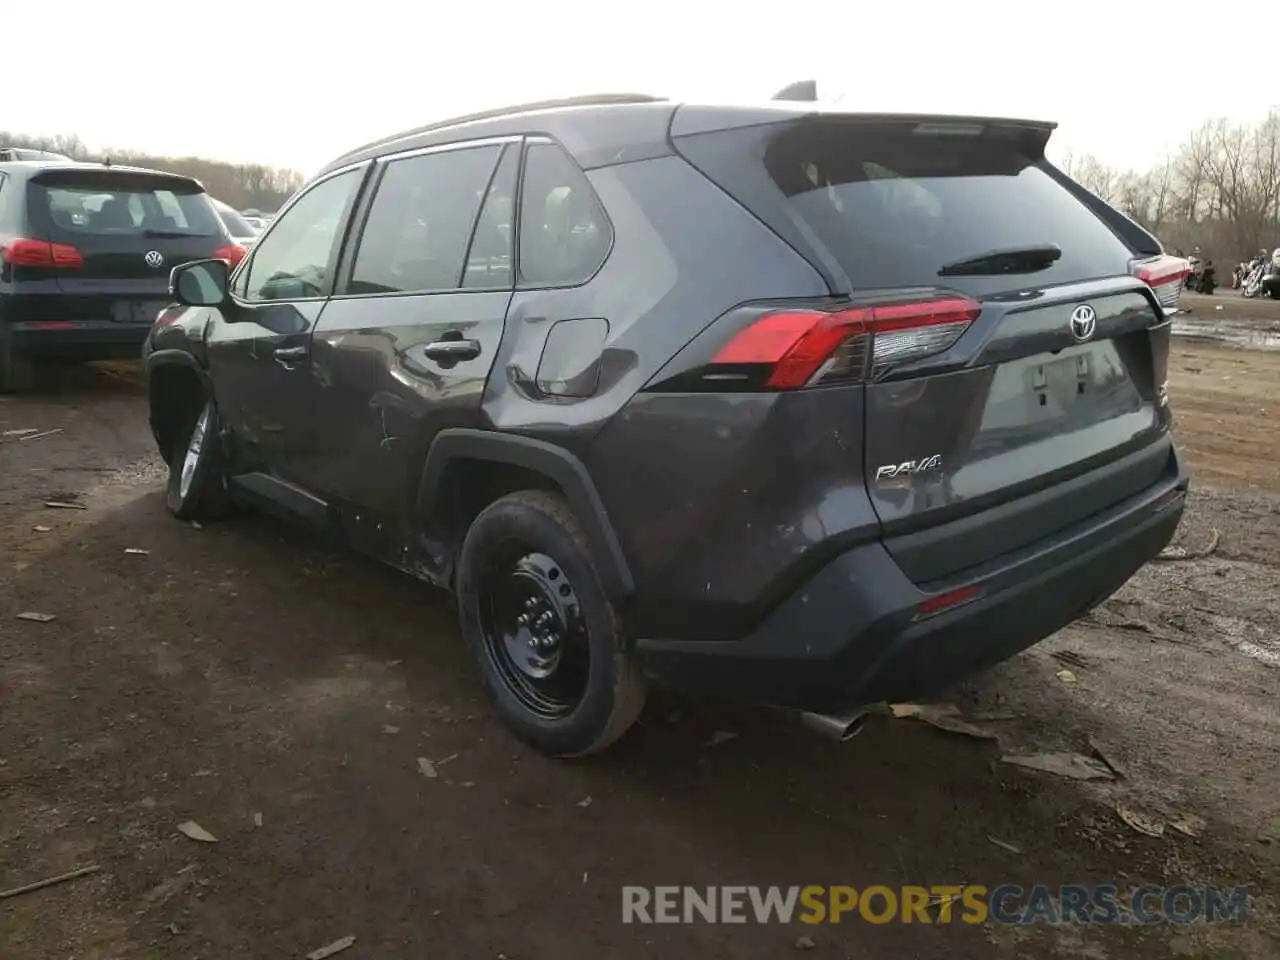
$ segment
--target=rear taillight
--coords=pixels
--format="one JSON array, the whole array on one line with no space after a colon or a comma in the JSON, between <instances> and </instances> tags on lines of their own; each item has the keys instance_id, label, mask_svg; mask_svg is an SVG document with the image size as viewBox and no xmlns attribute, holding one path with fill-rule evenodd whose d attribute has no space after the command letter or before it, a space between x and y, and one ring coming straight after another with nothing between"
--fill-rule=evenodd
<instances>
[{"instance_id":1,"label":"rear taillight","mask_svg":"<svg viewBox=\"0 0 1280 960\"><path fill-rule=\"evenodd\" d=\"M979 315L982 306L967 298L954 296L837 310L791 309L769 312L735 335L711 360L710 369L703 372L703 379L758 379L766 389L787 390L822 383L864 381L878 377L889 368L946 351ZM764 373L760 378L734 377L731 373L745 374L752 369Z\"/></svg>"},{"instance_id":2,"label":"rear taillight","mask_svg":"<svg viewBox=\"0 0 1280 960\"><path fill-rule=\"evenodd\" d=\"M1187 260L1172 256L1162 255L1151 259L1133 262L1132 273L1151 288L1166 315L1174 313L1179 303L1185 280L1191 273L1190 265Z\"/></svg>"},{"instance_id":3,"label":"rear taillight","mask_svg":"<svg viewBox=\"0 0 1280 960\"><path fill-rule=\"evenodd\" d=\"M5 242L0 248L0 259L12 265L56 269L82 269L84 265L83 257L74 246L32 239L18 238Z\"/></svg>"},{"instance_id":4,"label":"rear taillight","mask_svg":"<svg viewBox=\"0 0 1280 960\"><path fill-rule=\"evenodd\" d=\"M221 259L227 261L232 269L235 267L243 260L247 252L246 248L239 244L231 243L218 248L212 255L213 259Z\"/></svg>"}]
</instances>

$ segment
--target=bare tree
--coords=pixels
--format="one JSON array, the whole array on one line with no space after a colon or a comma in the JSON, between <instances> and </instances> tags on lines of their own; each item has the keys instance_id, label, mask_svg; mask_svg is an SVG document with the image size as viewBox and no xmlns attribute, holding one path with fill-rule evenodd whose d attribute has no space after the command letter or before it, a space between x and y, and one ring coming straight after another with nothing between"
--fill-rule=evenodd
<instances>
[{"instance_id":1,"label":"bare tree","mask_svg":"<svg viewBox=\"0 0 1280 960\"><path fill-rule=\"evenodd\" d=\"M238 165L196 157L172 157L156 156L135 150L111 148L98 152L89 150L78 135L72 134L40 136L0 131L0 144L59 153L77 160L100 161L108 158L115 163L128 163L190 176L200 181L211 194L239 209L254 207L269 211L275 210L302 185L302 176L295 171L259 165Z\"/></svg>"}]
</instances>

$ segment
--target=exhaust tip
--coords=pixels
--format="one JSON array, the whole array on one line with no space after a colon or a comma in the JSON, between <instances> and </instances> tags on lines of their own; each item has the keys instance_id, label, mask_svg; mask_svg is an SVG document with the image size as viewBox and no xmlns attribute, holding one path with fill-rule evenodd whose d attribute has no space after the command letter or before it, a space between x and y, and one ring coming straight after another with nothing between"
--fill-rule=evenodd
<instances>
[{"instance_id":1,"label":"exhaust tip","mask_svg":"<svg viewBox=\"0 0 1280 960\"><path fill-rule=\"evenodd\" d=\"M801 721L812 730L829 739L839 742L846 742L861 732L865 724L867 712L861 712L850 715L833 715L804 712L800 714Z\"/></svg>"}]
</instances>

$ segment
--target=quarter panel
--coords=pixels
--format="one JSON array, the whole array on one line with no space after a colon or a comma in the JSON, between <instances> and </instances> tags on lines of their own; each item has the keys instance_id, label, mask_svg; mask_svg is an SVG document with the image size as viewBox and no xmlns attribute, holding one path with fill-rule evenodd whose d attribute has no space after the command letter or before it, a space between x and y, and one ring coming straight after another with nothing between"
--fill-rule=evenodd
<instances>
[{"instance_id":1,"label":"quarter panel","mask_svg":"<svg viewBox=\"0 0 1280 960\"><path fill-rule=\"evenodd\" d=\"M512 301L498 360L484 398L484 416L489 426L559 442L582 458L598 430L687 342L730 307L745 300L826 295L827 288L815 270L736 203L679 157L666 157L592 170L587 174L615 229L613 248L602 269L588 282L578 287L517 291ZM585 397L548 396L537 388L536 373L551 329L560 320L598 317L608 322L595 392Z\"/></svg>"},{"instance_id":2,"label":"quarter panel","mask_svg":"<svg viewBox=\"0 0 1280 960\"><path fill-rule=\"evenodd\" d=\"M641 393L603 431L592 448L592 472L629 562L642 605L628 612L628 628L640 635L692 640L727 640L744 633L779 600L838 552L876 537L880 526L866 492L862 471L863 388L856 386L792 393L731 395Z\"/></svg>"}]
</instances>

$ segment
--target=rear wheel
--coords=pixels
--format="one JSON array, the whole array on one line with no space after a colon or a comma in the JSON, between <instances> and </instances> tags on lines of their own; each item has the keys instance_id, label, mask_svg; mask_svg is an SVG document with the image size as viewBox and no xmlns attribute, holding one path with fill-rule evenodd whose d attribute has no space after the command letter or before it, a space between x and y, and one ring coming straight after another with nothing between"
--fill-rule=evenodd
<instances>
[{"instance_id":1,"label":"rear wheel","mask_svg":"<svg viewBox=\"0 0 1280 960\"><path fill-rule=\"evenodd\" d=\"M207 399L196 415L173 442L169 460L169 476L166 492L166 506L175 517L185 520L214 518L225 513L228 505L221 451L221 425L213 399Z\"/></svg>"},{"instance_id":2,"label":"rear wheel","mask_svg":"<svg viewBox=\"0 0 1280 960\"><path fill-rule=\"evenodd\" d=\"M458 595L463 634L475 653L483 682L503 722L520 738L552 756L571 757L599 752L620 738L639 717L647 693L641 673L627 650L617 614L600 583L575 516L561 497L542 491L525 491L502 497L480 513L466 535L459 560Z\"/></svg>"},{"instance_id":3,"label":"rear wheel","mask_svg":"<svg viewBox=\"0 0 1280 960\"><path fill-rule=\"evenodd\" d=\"M15 353L10 344L0 330L0 394L14 393L31 389L37 383L37 367L32 361Z\"/></svg>"}]
</instances>

